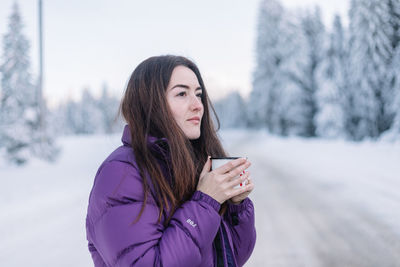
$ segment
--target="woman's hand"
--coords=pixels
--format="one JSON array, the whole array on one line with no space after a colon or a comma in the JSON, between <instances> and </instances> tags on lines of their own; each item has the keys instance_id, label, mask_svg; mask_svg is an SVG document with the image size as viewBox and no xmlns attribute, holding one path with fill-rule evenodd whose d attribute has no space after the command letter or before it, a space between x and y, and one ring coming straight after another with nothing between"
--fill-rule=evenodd
<instances>
[{"instance_id":1,"label":"woman's hand","mask_svg":"<svg viewBox=\"0 0 400 267\"><path fill-rule=\"evenodd\" d=\"M248 172L236 179L232 179L240 174L252 164L244 158L233 160L210 172L211 166L211 160L209 157L206 162L200 175L199 181L197 189L210 196L216 200L221 204L229 199L234 198L233 202L242 198L244 199L250 193L254 186L253 184L249 184L245 186L235 189L234 187L242 183L249 178Z\"/></svg>"},{"instance_id":2,"label":"woman's hand","mask_svg":"<svg viewBox=\"0 0 400 267\"><path fill-rule=\"evenodd\" d=\"M248 176L250 175L248 171L246 171L245 176L247 173L247 184L243 187L247 188L245 192L242 193L231 198L230 201L233 204L240 204L242 200L243 200L251 193L254 188L254 183L253 185L251 178Z\"/></svg>"}]
</instances>

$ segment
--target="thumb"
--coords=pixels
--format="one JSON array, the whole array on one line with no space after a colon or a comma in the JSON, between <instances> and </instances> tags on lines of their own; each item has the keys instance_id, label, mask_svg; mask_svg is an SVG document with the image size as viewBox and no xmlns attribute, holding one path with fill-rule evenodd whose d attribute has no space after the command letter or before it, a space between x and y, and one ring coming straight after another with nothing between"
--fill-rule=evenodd
<instances>
[{"instance_id":1,"label":"thumb","mask_svg":"<svg viewBox=\"0 0 400 267\"><path fill-rule=\"evenodd\" d=\"M200 175L200 180L203 176L204 178L204 175L210 171L211 167L211 158L212 157L208 156L207 160Z\"/></svg>"}]
</instances>

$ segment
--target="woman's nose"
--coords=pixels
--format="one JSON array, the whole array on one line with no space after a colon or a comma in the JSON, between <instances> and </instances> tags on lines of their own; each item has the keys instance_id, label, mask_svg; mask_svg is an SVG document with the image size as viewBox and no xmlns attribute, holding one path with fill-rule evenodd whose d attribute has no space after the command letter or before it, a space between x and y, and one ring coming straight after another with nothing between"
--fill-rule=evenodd
<instances>
[{"instance_id":1,"label":"woman's nose","mask_svg":"<svg viewBox=\"0 0 400 267\"><path fill-rule=\"evenodd\" d=\"M201 109L203 106L201 99L200 97L199 99L199 97L195 95L195 96L192 97L191 104L192 109L195 110Z\"/></svg>"}]
</instances>

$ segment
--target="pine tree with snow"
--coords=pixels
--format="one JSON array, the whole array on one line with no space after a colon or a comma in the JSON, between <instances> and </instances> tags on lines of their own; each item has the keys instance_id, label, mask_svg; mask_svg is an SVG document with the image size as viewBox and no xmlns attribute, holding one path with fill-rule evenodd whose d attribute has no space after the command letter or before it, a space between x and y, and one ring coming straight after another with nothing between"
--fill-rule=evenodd
<instances>
[{"instance_id":1,"label":"pine tree with snow","mask_svg":"<svg viewBox=\"0 0 400 267\"><path fill-rule=\"evenodd\" d=\"M391 104L391 109L393 112L394 116L392 124L390 130L384 133L384 137L383 138L387 139L396 140L400 139L400 47L398 45L392 60L392 64L390 69L391 71L391 76L393 79L391 83L393 91L393 97L394 101Z\"/></svg>"},{"instance_id":2,"label":"pine tree with snow","mask_svg":"<svg viewBox=\"0 0 400 267\"><path fill-rule=\"evenodd\" d=\"M329 47L325 54L326 59L324 61L322 66L323 70L321 80L321 86L318 98L319 112L317 116L317 132L319 136L333 138L347 135L344 126L347 112L351 107L349 107L347 94L349 90L348 77L349 72L347 40L345 31L342 25L340 15L335 15L333 23L333 28L330 34Z\"/></svg>"},{"instance_id":3,"label":"pine tree with snow","mask_svg":"<svg viewBox=\"0 0 400 267\"><path fill-rule=\"evenodd\" d=\"M103 118L102 113L99 108L97 99L92 95L88 88L83 90L80 109L81 111L82 127L83 133L88 134L99 133L103 133Z\"/></svg>"},{"instance_id":4,"label":"pine tree with snow","mask_svg":"<svg viewBox=\"0 0 400 267\"><path fill-rule=\"evenodd\" d=\"M102 132L109 134L114 132L122 127L121 123L123 123L119 120L117 120L119 105L119 101L117 98L113 97L109 94L109 90L107 85L105 83L102 88L102 94L98 100L98 107L102 115Z\"/></svg>"},{"instance_id":5,"label":"pine tree with snow","mask_svg":"<svg viewBox=\"0 0 400 267\"><path fill-rule=\"evenodd\" d=\"M390 66L388 74L388 86L392 88L393 94L393 102L391 102L391 109L393 116L393 121L391 127L388 131L384 133L384 138L388 139L395 140L400 138L400 1L396 0L388 0L389 11L390 17L389 16L390 30L390 38L392 46L391 47L393 51L393 55L390 59Z\"/></svg>"},{"instance_id":6,"label":"pine tree with snow","mask_svg":"<svg viewBox=\"0 0 400 267\"><path fill-rule=\"evenodd\" d=\"M274 132L272 121L273 114L275 110L274 106L278 102L275 96L277 88L271 85L274 75L278 70L282 59L279 53L280 33L279 29L281 24L283 8L279 1L273 0L263 0L260 4L258 17L257 38L256 51L257 55L256 60L256 69L253 76L253 89L251 93L248 113L251 117L250 126L267 126L270 131Z\"/></svg>"},{"instance_id":7,"label":"pine tree with snow","mask_svg":"<svg viewBox=\"0 0 400 267\"><path fill-rule=\"evenodd\" d=\"M66 119L67 121L66 114L67 116L66 107L68 102L63 102L65 103L61 103L57 106L50 110L50 112L48 118L48 124L51 128L51 131L55 134L53 135L60 136L70 134L72 133L66 124Z\"/></svg>"},{"instance_id":8,"label":"pine tree with snow","mask_svg":"<svg viewBox=\"0 0 400 267\"><path fill-rule=\"evenodd\" d=\"M30 131L25 122L25 117L35 120L36 112L30 108L34 102L34 89L29 71L29 58L28 54L29 46L29 42L21 33L23 27L19 13L18 7L15 3L13 7L13 12L10 18L9 27L9 31L3 38L3 48L2 63L0 66L0 70L2 74L1 86L0 117L0 145L6 157L10 160L19 164L24 163L29 156Z\"/></svg>"},{"instance_id":9,"label":"pine tree with snow","mask_svg":"<svg viewBox=\"0 0 400 267\"><path fill-rule=\"evenodd\" d=\"M24 164L31 156L36 156L51 160L56 156L57 150L53 145L53 141L49 134L43 130L39 132L39 108L35 85L32 81L32 77L30 72L29 43L22 31L23 25L19 11L18 5L14 4L8 27L8 31L3 38L3 48L2 63L0 66L0 70L2 74L1 84L0 113L0 134L1 146L5 157L11 162L18 164Z\"/></svg>"},{"instance_id":10,"label":"pine tree with snow","mask_svg":"<svg viewBox=\"0 0 400 267\"><path fill-rule=\"evenodd\" d=\"M61 112L64 112L65 122L64 120L63 134L67 135L72 134L82 133L80 128L81 128L80 103L75 101L71 99L70 98L61 109Z\"/></svg>"},{"instance_id":11,"label":"pine tree with snow","mask_svg":"<svg viewBox=\"0 0 400 267\"><path fill-rule=\"evenodd\" d=\"M82 92L81 98L78 102L71 99L60 105L53 113L52 117L58 133L62 135L85 134L108 134L121 131L124 124L122 120L118 118L119 99L110 95L108 87L105 83L102 89L102 93L99 98L94 96L88 88L85 88Z\"/></svg>"},{"instance_id":12,"label":"pine tree with snow","mask_svg":"<svg viewBox=\"0 0 400 267\"><path fill-rule=\"evenodd\" d=\"M392 50L393 57L400 43L400 1L398 0L387 0L387 2L389 13L389 26L390 24L389 37L391 42Z\"/></svg>"},{"instance_id":13,"label":"pine tree with snow","mask_svg":"<svg viewBox=\"0 0 400 267\"><path fill-rule=\"evenodd\" d=\"M287 78L285 75L284 67L290 59L296 48L294 47L293 42L295 35L293 32L293 24L289 19L287 12L277 0L265 0L260 3L258 20L256 54L256 68L253 75L253 88L248 103L248 116L251 127L267 127L270 132L281 135L287 135L289 131L289 126L292 125L291 118L293 107L290 103L291 95L290 96L291 87L287 85Z\"/></svg>"},{"instance_id":14,"label":"pine tree with snow","mask_svg":"<svg viewBox=\"0 0 400 267\"><path fill-rule=\"evenodd\" d=\"M392 114L390 108L393 97L393 92L391 86L387 86L388 72L392 55L392 51L391 28L389 20L390 16L388 1L374 0L352 0L350 11L350 44L351 74L351 99L353 107L353 113L349 115L346 127L353 138L359 140L365 137L377 138L383 132L389 128L392 123Z\"/></svg>"},{"instance_id":15,"label":"pine tree with snow","mask_svg":"<svg viewBox=\"0 0 400 267\"><path fill-rule=\"evenodd\" d=\"M298 53L294 56L296 61L288 69L286 73L289 78L298 88L300 92L296 98L297 102L295 104L299 105L299 112L297 120L298 127L298 134L307 137L315 137L317 134L317 123L318 103L317 95L321 85L321 77L320 73L323 60L325 46L325 31L324 26L321 20L319 7L312 13L308 12L300 18L299 32L297 36L296 44Z\"/></svg>"},{"instance_id":16,"label":"pine tree with snow","mask_svg":"<svg viewBox=\"0 0 400 267\"><path fill-rule=\"evenodd\" d=\"M238 128L245 127L247 121L246 110L246 106L245 102L241 96L236 90L217 102L214 105L216 112L217 113L221 124L221 128Z\"/></svg>"},{"instance_id":17,"label":"pine tree with snow","mask_svg":"<svg viewBox=\"0 0 400 267\"><path fill-rule=\"evenodd\" d=\"M30 155L30 137L32 133L31 126L26 122L34 123L38 114L35 108L35 101L34 88L29 70L30 66L28 51L29 51L29 42L22 33L23 27L18 7L15 3L9 23L9 30L3 39L3 48L2 63L0 67L2 74L2 88L0 110L0 135L1 145L5 151L5 155L9 160L18 164L24 163Z\"/></svg>"},{"instance_id":18,"label":"pine tree with snow","mask_svg":"<svg viewBox=\"0 0 400 267\"><path fill-rule=\"evenodd\" d=\"M66 127L70 128L73 134L88 134L103 133L103 117L102 113L99 108L97 99L94 97L88 88L84 88L82 92L81 100L77 102L71 101L67 103L66 112L67 112L66 117L67 118Z\"/></svg>"},{"instance_id":19,"label":"pine tree with snow","mask_svg":"<svg viewBox=\"0 0 400 267\"><path fill-rule=\"evenodd\" d=\"M392 122L389 131L391 135L399 137L400 129L400 0L388 0L389 18L389 23L390 27L389 32L389 36L391 43L391 53L389 66L389 70L387 73L387 82L386 86L388 87L387 94L393 94L393 102L389 102L387 105L389 106L389 118ZM391 99L390 95L387 97Z\"/></svg>"}]
</instances>

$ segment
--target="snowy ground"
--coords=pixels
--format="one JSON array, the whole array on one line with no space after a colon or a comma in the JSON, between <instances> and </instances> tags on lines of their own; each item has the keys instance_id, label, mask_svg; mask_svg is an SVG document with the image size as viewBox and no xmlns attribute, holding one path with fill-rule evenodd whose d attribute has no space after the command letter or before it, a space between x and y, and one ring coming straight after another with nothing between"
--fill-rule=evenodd
<instances>
[{"instance_id":1,"label":"snowy ground","mask_svg":"<svg viewBox=\"0 0 400 267\"><path fill-rule=\"evenodd\" d=\"M251 170L256 188L251 196L256 208L257 245L253 254L246 266L400 266L400 143L366 142L356 144L339 141L306 140L295 138L284 139L269 136L261 132L236 131L222 131L221 136L229 152L234 156L248 156L253 163ZM85 219L88 195L98 166L111 151L120 144L120 135L64 138L59 141L64 151L57 164L51 165L36 160L23 168L0 166L0 178L2 182L0 189L0 266L92 266L86 243L85 232Z\"/></svg>"},{"instance_id":2,"label":"snowy ground","mask_svg":"<svg viewBox=\"0 0 400 267\"><path fill-rule=\"evenodd\" d=\"M333 266L375 267L400 266L400 183L400 143L376 143L368 142L356 144L334 141L304 140L295 138L283 139L255 133L241 133L245 141L238 140L233 143L230 135L238 133L225 133L227 143L231 143L230 152L237 155L244 151L253 163L252 176L256 186L252 197L256 210L256 222L258 237L255 251L246 266L304 266L308 267Z\"/></svg>"}]
</instances>

